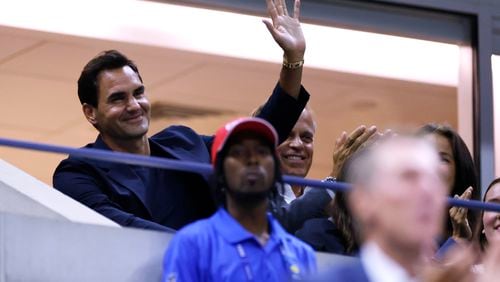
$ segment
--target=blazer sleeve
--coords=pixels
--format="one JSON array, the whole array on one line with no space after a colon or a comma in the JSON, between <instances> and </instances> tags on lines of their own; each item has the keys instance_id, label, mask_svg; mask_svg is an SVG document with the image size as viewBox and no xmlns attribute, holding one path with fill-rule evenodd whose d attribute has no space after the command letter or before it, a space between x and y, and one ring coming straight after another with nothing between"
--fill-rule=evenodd
<instances>
[{"instance_id":1,"label":"blazer sleeve","mask_svg":"<svg viewBox=\"0 0 500 282\"><path fill-rule=\"evenodd\" d=\"M278 197L277 203L278 208L276 217L287 231L292 234L302 227L305 221L312 218L325 217L325 212L324 210L326 206L332 199L328 192L324 189L313 188L308 191L298 198L294 200L289 204L285 202L282 196Z\"/></svg>"},{"instance_id":2,"label":"blazer sleeve","mask_svg":"<svg viewBox=\"0 0 500 282\"><path fill-rule=\"evenodd\" d=\"M279 138L279 144L280 144L287 139L289 134L295 125L307 103L310 96L303 86L301 87L298 99L296 99L289 95L280 87L278 82L271 95L263 106L257 117L264 119L271 123L276 130ZM209 152L211 152L211 148L214 136L201 136L202 138Z\"/></svg>"},{"instance_id":3,"label":"blazer sleeve","mask_svg":"<svg viewBox=\"0 0 500 282\"><path fill-rule=\"evenodd\" d=\"M70 197L92 209L104 216L123 226L162 231L175 232L175 230L153 222L138 217L130 213L124 211L122 207L113 201L99 188L100 184L97 177L91 168L87 167L84 163L76 163L66 160L57 167L53 177L53 184L55 188Z\"/></svg>"},{"instance_id":4,"label":"blazer sleeve","mask_svg":"<svg viewBox=\"0 0 500 282\"><path fill-rule=\"evenodd\" d=\"M310 96L303 86L301 87L298 99L296 99L289 95L282 89L278 83L273 90L272 94L262 108L260 112L257 116L266 120L272 124L278 133L279 139L279 144L286 140L289 134L295 125L308 101Z\"/></svg>"}]
</instances>

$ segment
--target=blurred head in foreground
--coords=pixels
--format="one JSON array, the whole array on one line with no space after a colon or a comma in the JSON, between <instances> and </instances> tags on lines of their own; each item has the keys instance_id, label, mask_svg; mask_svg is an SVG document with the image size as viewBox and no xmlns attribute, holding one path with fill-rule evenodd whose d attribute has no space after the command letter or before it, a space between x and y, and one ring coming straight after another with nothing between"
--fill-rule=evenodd
<instances>
[{"instance_id":1,"label":"blurred head in foreground","mask_svg":"<svg viewBox=\"0 0 500 282\"><path fill-rule=\"evenodd\" d=\"M353 184L353 189L349 195L348 202L352 213L360 228L364 244L369 242L377 244L383 251L404 266L404 260L413 261L423 256L435 243L435 239L441 231L445 208L447 191L447 186L439 170L439 158L435 147L422 138L410 136L397 136L382 141L359 152L349 161L347 171L347 180Z\"/></svg>"}]
</instances>

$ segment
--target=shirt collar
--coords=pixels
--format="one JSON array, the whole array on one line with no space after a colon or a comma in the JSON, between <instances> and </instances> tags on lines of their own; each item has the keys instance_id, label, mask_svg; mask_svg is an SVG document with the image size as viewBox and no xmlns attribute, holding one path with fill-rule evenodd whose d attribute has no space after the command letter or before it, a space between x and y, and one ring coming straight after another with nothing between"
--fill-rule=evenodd
<instances>
[{"instance_id":1,"label":"shirt collar","mask_svg":"<svg viewBox=\"0 0 500 282\"><path fill-rule=\"evenodd\" d=\"M360 254L361 262L370 281L375 282L414 282L419 281L415 278L410 276L405 269L385 253L383 251L375 242L367 242L362 248Z\"/></svg>"},{"instance_id":2,"label":"shirt collar","mask_svg":"<svg viewBox=\"0 0 500 282\"><path fill-rule=\"evenodd\" d=\"M296 199L295 192L294 194L292 187L288 184L286 183L279 188L281 188L279 192L280 192L281 196L283 196L284 199L287 204L289 204L294 200Z\"/></svg>"},{"instance_id":3,"label":"shirt collar","mask_svg":"<svg viewBox=\"0 0 500 282\"><path fill-rule=\"evenodd\" d=\"M228 213L226 209L221 207L218 210L211 219L217 232L227 241L232 244L236 244L249 239L255 239L254 235L248 231L242 226ZM285 230L283 229L270 213L267 214L270 230L270 239L268 244L272 241L276 241L277 238L282 238L284 234L286 234Z\"/></svg>"}]
</instances>

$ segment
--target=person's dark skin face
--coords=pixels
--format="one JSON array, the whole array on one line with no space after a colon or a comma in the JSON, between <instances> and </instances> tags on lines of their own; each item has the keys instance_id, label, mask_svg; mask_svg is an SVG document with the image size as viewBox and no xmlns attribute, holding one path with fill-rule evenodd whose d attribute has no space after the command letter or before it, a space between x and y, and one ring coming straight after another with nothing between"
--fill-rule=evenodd
<instances>
[{"instance_id":1,"label":"person's dark skin face","mask_svg":"<svg viewBox=\"0 0 500 282\"><path fill-rule=\"evenodd\" d=\"M253 193L266 191L270 188L274 180L274 171L275 165L273 155L270 147L257 137L246 134L237 135L231 143L223 163L223 167L225 174L227 185L230 190L241 193Z\"/></svg>"},{"instance_id":2,"label":"person's dark skin face","mask_svg":"<svg viewBox=\"0 0 500 282\"><path fill-rule=\"evenodd\" d=\"M268 223L266 215L268 201L267 196L275 180L275 161L271 147L266 144L252 133L242 133L232 138L228 144L228 150L223 161L223 169L226 180L227 189L226 196L227 194L226 203L228 212L246 229L250 232L259 236L268 232Z\"/></svg>"}]
</instances>

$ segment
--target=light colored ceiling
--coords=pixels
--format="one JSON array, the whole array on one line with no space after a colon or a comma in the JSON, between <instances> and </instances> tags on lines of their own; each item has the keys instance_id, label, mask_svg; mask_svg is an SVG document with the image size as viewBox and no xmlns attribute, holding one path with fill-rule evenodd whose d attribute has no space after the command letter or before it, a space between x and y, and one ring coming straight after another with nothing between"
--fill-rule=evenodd
<instances>
[{"instance_id":1,"label":"light colored ceiling","mask_svg":"<svg viewBox=\"0 0 500 282\"><path fill-rule=\"evenodd\" d=\"M266 99L277 80L280 66L275 64L229 58L147 46L0 27L0 96L3 102L0 106L0 137L11 138L78 147L95 140L96 132L83 117L76 93L76 82L82 68L87 61L99 52L106 49L117 49L125 53L138 64L151 101L158 101L234 112L235 114L186 119L164 119L152 121L151 134L171 124L182 124L190 126L201 133L210 134L226 121L234 117L248 114ZM319 127L316 138L314 164L309 176L317 178L323 177L329 172L331 151L335 140L342 130L350 131L360 124L374 124L383 129L398 126L416 126L430 121L445 122L456 127L457 113L456 88L313 69L305 67L303 83L312 95L310 103L315 113ZM0 147L0 157L23 169L46 183L51 184L52 173L58 162L66 156Z\"/></svg>"}]
</instances>

